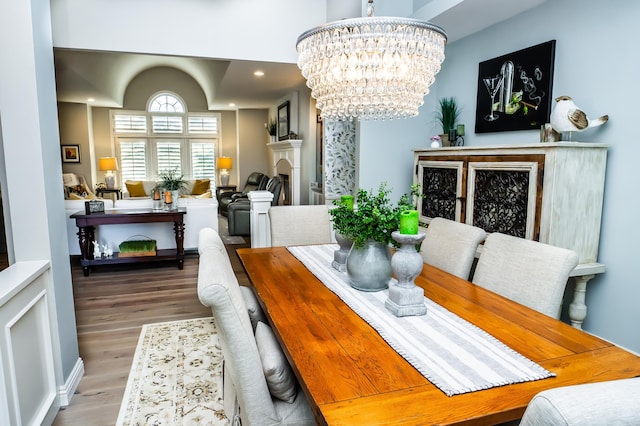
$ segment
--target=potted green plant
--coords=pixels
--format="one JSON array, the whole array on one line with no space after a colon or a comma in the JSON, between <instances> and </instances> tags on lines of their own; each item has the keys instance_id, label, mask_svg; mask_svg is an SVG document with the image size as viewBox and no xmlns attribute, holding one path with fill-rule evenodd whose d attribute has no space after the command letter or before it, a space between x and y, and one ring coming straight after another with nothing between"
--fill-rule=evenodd
<instances>
[{"instance_id":1,"label":"potted green plant","mask_svg":"<svg viewBox=\"0 0 640 426\"><path fill-rule=\"evenodd\" d=\"M267 131L270 136L271 142L274 142L277 134L277 121L274 119L269 119L268 123L265 123L265 127Z\"/></svg>"},{"instance_id":2,"label":"potted green plant","mask_svg":"<svg viewBox=\"0 0 640 426\"><path fill-rule=\"evenodd\" d=\"M177 208L179 195L179 190L184 189L187 183L182 174L178 171L177 167L170 169L166 169L160 172L159 175L160 180L158 186L165 190L164 198L164 202L169 210L174 210ZM171 194L167 194L168 191Z\"/></svg>"},{"instance_id":3,"label":"potted green plant","mask_svg":"<svg viewBox=\"0 0 640 426\"><path fill-rule=\"evenodd\" d=\"M400 214L403 210L412 208L409 196L405 194L396 205L389 200L390 191L385 183L381 183L377 193L361 189L357 192L356 207L352 208L341 200L333 200L336 207L330 210L334 228L338 233L352 241L353 245L347 257L346 270L352 286L357 289L365 291L377 291L386 288L391 277L391 255L389 249L389 244L394 242L391 233L399 228Z\"/></svg>"},{"instance_id":4,"label":"potted green plant","mask_svg":"<svg viewBox=\"0 0 640 426\"><path fill-rule=\"evenodd\" d=\"M160 172L159 175L160 180L159 185L162 188L166 190L175 191L182 189L186 186L187 182L184 178L184 176L179 172L177 167L170 169L166 169Z\"/></svg>"},{"instance_id":5,"label":"potted green plant","mask_svg":"<svg viewBox=\"0 0 640 426\"><path fill-rule=\"evenodd\" d=\"M443 98L439 99L439 109L436 113L436 120L440 123L442 130L441 139L444 146L448 146L449 138L448 139L449 132L453 129L461 111L458 106L454 97L447 98Z\"/></svg>"}]
</instances>

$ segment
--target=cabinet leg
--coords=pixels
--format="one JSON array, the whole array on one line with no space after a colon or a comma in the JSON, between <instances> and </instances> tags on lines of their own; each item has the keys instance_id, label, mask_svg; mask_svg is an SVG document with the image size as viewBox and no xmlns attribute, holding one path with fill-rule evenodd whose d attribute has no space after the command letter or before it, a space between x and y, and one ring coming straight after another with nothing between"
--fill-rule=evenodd
<instances>
[{"instance_id":1,"label":"cabinet leg","mask_svg":"<svg viewBox=\"0 0 640 426\"><path fill-rule=\"evenodd\" d=\"M569 315L572 326L579 329L582 329L582 324L587 314L587 307L585 303L586 289L588 281L592 279L596 275L586 275L584 276L578 276L574 277L575 283L574 297L572 302L569 307Z\"/></svg>"}]
</instances>

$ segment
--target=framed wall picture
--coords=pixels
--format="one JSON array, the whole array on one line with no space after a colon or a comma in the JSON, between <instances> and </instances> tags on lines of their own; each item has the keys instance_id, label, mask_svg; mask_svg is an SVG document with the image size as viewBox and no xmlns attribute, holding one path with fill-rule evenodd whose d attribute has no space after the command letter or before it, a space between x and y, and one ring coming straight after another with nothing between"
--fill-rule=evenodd
<instances>
[{"instance_id":1,"label":"framed wall picture","mask_svg":"<svg viewBox=\"0 0 640 426\"><path fill-rule=\"evenodd\" d=\"M290 105L289 100L278 106L277 112L278 128L278 140L284 140L289 138L290 127L289 118L289 111Z\"/></svg>"},{"instance_id":2,"label":"framed wall picture","mask_svg":"<svg viewBox=\"0 0 640 426\"><path fill-rule=\"evenodd\" d=\"M477 133L538 129L542 125L549 122L554 65L555 47L555 39L547 42L479 63L475 130Z\"/></svg>"},{"instance_id":3,"label":"framed wall picture","mask_svg":"<svg viewBox=\"0 0 640 426\"><path fill-rule=\"evenodd\" d=\"M62 159L63 163L80 163L80 158L79 145L62 145L61 147L62 155Z\"/></svg>"}]
</instances>

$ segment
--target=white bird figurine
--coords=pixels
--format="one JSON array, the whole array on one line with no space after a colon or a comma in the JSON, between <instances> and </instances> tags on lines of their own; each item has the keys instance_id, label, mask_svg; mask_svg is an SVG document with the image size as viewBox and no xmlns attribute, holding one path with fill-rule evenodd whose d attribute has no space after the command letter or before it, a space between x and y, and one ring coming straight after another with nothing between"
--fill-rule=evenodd
<instances>
[{"instance_id":1,"label":"white bird figurine","mask_svg":"<svg viewBox=\"0 0 640 426\"><path fill-rule=\"evenodd\" d=\"M605 115L593 120L589 119L585 113L581 109L576 106L571 97L567 96L561 96L555 99L556 103L550 117L550 122L554 130L558 132L569 132L569 140L571 140L571 132L575 131L579 132L589 128L600 126L608 121L609 117Z\"/></svg>"}]
</instances>

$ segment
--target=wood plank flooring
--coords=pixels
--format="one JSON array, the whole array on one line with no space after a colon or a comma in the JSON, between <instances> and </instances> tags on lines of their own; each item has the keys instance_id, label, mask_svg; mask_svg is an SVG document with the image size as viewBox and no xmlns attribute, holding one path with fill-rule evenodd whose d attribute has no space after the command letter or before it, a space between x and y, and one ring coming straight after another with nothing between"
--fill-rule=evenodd
<instances>
[{"instance_id":1,"label":"wood plank flooring","mask_svg":"<svg viewBox=\"0 0 640 426\"><path fill-rule=\"evenodd\" d=\"M84 363L85 373L69 406L60 410L53 424L57 426L81 425L86 426L114 425L118 415L134 353L143 324L211 316L210 310L201 305L197 297L198 256L194 253L186 255L183 270L179 270L175 265L159 266L153 264L122 266L114 266L98 269L88 277L84 277L78 261L73 262L72 275L80 356ZM249 283L244 270L235 252L236 248L251 246L248 242L244 245L226 245L235 272L241 285Z\"/></svg>"}]
</instances>

